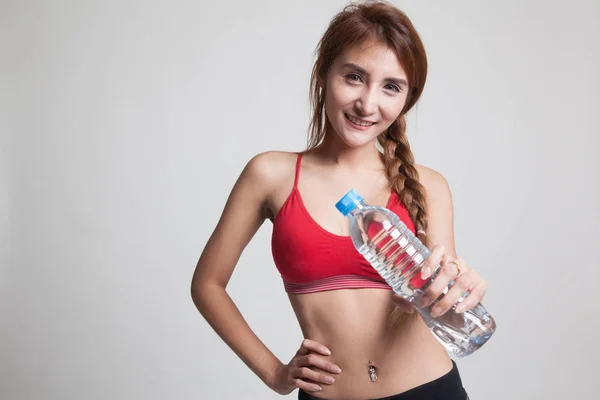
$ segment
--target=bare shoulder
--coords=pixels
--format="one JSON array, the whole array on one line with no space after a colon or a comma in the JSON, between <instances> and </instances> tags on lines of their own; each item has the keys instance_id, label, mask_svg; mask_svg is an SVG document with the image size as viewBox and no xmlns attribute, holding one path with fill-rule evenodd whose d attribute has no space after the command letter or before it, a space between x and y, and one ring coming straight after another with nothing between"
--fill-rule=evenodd
<instances>
[{"instance_id":1,"label":"bare shoulder","mask_svg":"<svg viewBox=\"0 0 600 400\"><path fill-rule=\"evenodd\" d=\"M447 181L443 174L429 167L422 165L415 165L419 175L419 180L425 189L427 198L430 200L437 200L447 198L451 195L449 186Z\"/></svg>"},{"instance_id":2,"label":"bare shoulder","mask_svg":"<svg viewBox=\"0 0 600 400\"><path fill-rule=\"evenodd\" d=\"M298 153L279 151L267 151L256 155L249 160L242 174L242 179L254 187L260 193L264 217L272 220L291 191L293 187Z\"/></svg>"},{"instance_id":3,"label":"bare shoulder","mask_svg":"<svg viewBox=\"0 0 600 400\"><path fill-rule=\"evenodd\" d=\"M275 190L294 176L297 157L297 153L280 151L266 151L253 156L248 162L243 173L251 180L269 192Z\"/></svg>"}]
</instances>

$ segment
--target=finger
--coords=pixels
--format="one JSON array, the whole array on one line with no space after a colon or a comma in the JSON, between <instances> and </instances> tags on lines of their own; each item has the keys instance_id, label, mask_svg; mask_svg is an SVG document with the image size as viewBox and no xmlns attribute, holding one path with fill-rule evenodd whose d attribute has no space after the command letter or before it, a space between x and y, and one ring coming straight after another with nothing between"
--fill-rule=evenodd
<instances>
[{"instance_id":1,"label":"finger","mask_svg":"<svg viewBox=\"0 0 600 400\"><path fill-rule=\"evenodd\" d=\"M295 387L297 387L307 392L316 392L321 391L323 390L321 386L312 383L306 382L300 379L294 379L293 383Z\"/></svg>"},{"instance_id":2,"label":"finger","mask_svg":"<svg viewBox=\"0 0 600 400\"><path fill-rule=\"evenodd\" d=\"M297 370L298 377L303 380L309 380L316 383L321 383L329 385L334 384L335 380L332 376L316 371L312 370L307 367L302 367Z\"/></svg>"},{"instance_id":3,"label":"finger","mask_svg":"<svg viewBox=\"0 0 600 400\"><path fill-rule=\"evenodd\" d=\"M438 303L431 309L431 316L435 318L442 315L454 306L465 293L473 288L480 278L474 270L468 270L456 277L453 284L453 285Z\"/></svg>"},{"instance_id":4,"label":"finger","mask_svg":"<svg viewBox=\"0 0 600 400\"><path fill-rule=\"evenodd\" d=\"M302 343L300 348L296 354L305 355L312 351L313 352L327 356L331 355L331 351L325 346L315 341L305 338Z\"/></svg>"},{"instance_id":5,"label":"finger","mask_svg":"<svg viewBox=\"0 0 600 400\"><path fill-rule=\"evenodd\" d=\"M323 359L319 356L315 354L308 354L300 359L298 365L301 367L316 367L324 371L328 371L337 374L341 373L341 368L335 364Z\"/></svg>"},{"instance_id":6,"label":"finger","mask_svg":"<svg viewBox=\"0 0 600 400\"><path fill-rule=\"evenodd\" d=\"M425 280L430 277L432 273L438 266L441 262L444 255L445 249L443 245L437 245L432 248L432 250L430 254L424 262L421 271L421 279Z\"/></svg>"},{"instance_id":7,"label":"finger","mask_svg":"<svg viewBox=\"0 0 600 400\"><path fill-rule=\"evenodd\" d=\"M471 309L481 302L485 295L486 289L486 285L485 281L484 281L477 284L471 289L471 293L458 305L455 311L458 313L462 313L467 311Z\"/></svg>"},{"instance_id":8,"label":"finger","mask_svg":"<svg viewBox=\"0 0 600 400\"><path fill-rule=\"evenodd\" d=\"M444 291L452 280L456 277L458 270L456 266L453 263L448 262L442 263L435 277L425 291L420 300L421 306L426 307L435 301Z\"/></svg>"}]
</instances>

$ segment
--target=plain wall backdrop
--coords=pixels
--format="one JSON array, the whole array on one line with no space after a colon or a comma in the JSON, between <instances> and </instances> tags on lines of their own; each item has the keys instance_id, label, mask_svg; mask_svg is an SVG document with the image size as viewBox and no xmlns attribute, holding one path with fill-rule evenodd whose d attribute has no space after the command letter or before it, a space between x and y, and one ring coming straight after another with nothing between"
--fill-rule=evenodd
<instances>
[{"instance_id":1,"label":"plain wall backdrop","mask_svg":"<svg viewBox=\"0 0 600 400\"><path fill-rule=\"evenodd\" d=\"M284 1L0 1L0 247L0 398L9 400L116 399L281 399L257 379L210 328L192 304L189 287L194 266L218 219L234 181L252 155L268 150L298 151L304 149L309 118L308 87L315 47L333 15L348 3L336 0ZM409 117L408 133L417 162L444 174L453 192L457 251L489 281L485 305L499 323L496 334L479 352L457 362L472 400L592 398L597 395L598 344L600 184L598 154L600 147L600 4L597 0L559 1L419 1L394 1L409 15L425 42L430 68L424 95ZM253 329L283 362L288 362L303 339L270 253L271 222L266 222L245 251L227 289Z\"/></svg>"}]
</instances>

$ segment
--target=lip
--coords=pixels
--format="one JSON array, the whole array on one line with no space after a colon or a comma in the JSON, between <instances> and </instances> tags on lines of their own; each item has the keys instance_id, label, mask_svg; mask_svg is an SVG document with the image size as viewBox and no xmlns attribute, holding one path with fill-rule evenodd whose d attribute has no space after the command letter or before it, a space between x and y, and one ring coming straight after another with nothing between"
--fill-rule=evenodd
<instances>
[{"instance_id":1,"label":"lip","mask_svg":"<svg viewBox=\"0 0 600 400\"><path fill-rule=\"evenodd\" d=\"M352 117L362 121L367 122L373 124L369 126L363 126L356 124L349 119L348 116L349 114L344 113L345 118L349 125L354 128L360 130L367 130L376 124L376 122L364 120L360 118L353 115L352 116Z\"/></svg>"}]
</instances>

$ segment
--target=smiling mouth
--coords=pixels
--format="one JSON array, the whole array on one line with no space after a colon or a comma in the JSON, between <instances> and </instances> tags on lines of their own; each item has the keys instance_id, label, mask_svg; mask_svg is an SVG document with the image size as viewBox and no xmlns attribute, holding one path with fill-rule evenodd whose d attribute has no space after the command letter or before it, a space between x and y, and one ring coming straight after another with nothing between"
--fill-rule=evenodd
<instances>
[{"instance_id":1,"label":"smiling mouth","mask_svg":"<svg viewBox=\"0 0 600 400\"><path fill-rule=\"evenodd\" d=\"M348 114L345 114L346 118L355 124L363 127L367 127L371 126L375 124L375 122L366 121L361 119L357 117L352 116Z\"/></svg>"}]
</instances>

